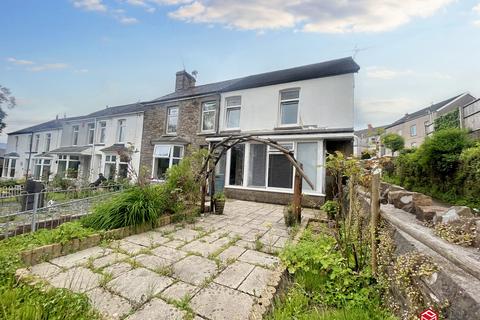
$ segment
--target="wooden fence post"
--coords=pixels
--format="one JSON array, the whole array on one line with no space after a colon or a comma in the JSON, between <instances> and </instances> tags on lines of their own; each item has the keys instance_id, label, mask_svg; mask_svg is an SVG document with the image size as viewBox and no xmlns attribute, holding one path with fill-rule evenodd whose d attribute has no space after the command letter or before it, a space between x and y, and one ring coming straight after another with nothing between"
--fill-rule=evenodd
<instances>
[{"instance_id":1,"label":"wooden fence post","mask_svg":"<svg viewBox=\"0 0 480 320\"><path fill-rule=\"evenodd\" d=\"M380 194L380 173L374 170L372 176L371 201L371 265L373 274L377 275L378 268L377 257L377 232L379 220L380 212L380 202L379 198Z\"/></svg>"},{"instance_id":2,"label":"wooden fence post","mask_svg":"<svg viewBox=\"0 0 480 320\"><path fill-rule=\"evenodd\" d=\"M293 211L297 221L297 223L301 223L302 197L302 177L298 171L299 170L295 170L294 186L293 203Z\"/></svg>"},{"instance_id":3,"label":"wooden fence post","mask_svg":"<svg viewBox=\"0 0 480 320\"><path fill-rule=\"evenodd\" d=\"M206 178L204 177L202 177L201 188L201 198L200 209L201 213L205 213L205 209L206 191Z\"/></svg>"}]
</instances>

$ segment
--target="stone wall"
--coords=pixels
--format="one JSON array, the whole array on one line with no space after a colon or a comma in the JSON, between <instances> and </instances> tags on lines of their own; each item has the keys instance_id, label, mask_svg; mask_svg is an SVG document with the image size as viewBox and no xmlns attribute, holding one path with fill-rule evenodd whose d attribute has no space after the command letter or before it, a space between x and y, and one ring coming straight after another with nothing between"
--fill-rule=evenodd
<instances>
[{"instance_id":1,"label":"stone wall","mask_svg":"<svg viewBox=\"0 0 480 320\"><path fill-rule=\"evenodd\" d=\"M224 192L226 197L228 198L240 200L260 202L268 203L285 205L289 204L292 200L293 194L287 193L283 193L267 191L262 191L242 189L233 188L225 187ZM302 206L309 207L318 207L322 205L325 201L325 197L321 196L303 195Z\"/></svg>"},{"instance_id":2,"label":"stone wall","mask_svg":"<svg viewBox=\"0 0 480 320\"><path fill-rule=\"evenodd\" d=\"M206 138L208 134L201 134L201 106L203 102L212 101L217 101L217 107L219 104L219 95L211 95L209 96L192 98L187 100L163 102L153 105L144 112L144 124L142 140L140 166L149 177L152 171L154 144L181 144L187 146L187 154L189 149L196 149L207 146ZM166 134L167 107L179 106L179 116L176 135Z\"/></svg>"}]
</instances>

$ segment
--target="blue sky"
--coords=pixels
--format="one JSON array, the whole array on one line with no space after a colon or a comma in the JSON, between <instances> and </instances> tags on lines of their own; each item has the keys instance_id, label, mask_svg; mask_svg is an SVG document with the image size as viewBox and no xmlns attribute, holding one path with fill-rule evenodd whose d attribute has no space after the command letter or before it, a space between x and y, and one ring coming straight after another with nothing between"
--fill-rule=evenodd
<instances>
[{"instance_id":1,"label":"blue sky","mask_svg":"<svg viewBox=\"0 0 480 320\"><path fill-rule=\"evenodd\" d=\"M111 106L156 98L173 90L175 72L182 69L199 71L197 83L201 84L352 55L357 47L355 59L362 68L356 79L356 128L362 128L368 124L381 125L392 121L404 114L465 91L480 97L480 0L465 1L443 0L393 0L388 2L369 0L324 1L314 0L88 0L2 0L0 26L2 37L0 48L0 84L11 89L18 101L18 107L8 111L7 132L52 119L57 115L76 116ZM0 141L6 141L6 136L2 133Z\"/></svg>"}]
</instances>

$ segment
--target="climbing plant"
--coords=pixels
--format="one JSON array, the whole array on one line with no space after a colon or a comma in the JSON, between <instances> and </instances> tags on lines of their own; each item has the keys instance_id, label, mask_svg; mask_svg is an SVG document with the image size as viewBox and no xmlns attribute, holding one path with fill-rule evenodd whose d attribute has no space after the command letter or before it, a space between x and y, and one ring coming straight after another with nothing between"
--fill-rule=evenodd
<instances>
[{"instance_id":1,"label":"climbing plant","mask_svg":"<svg viewBox=\"0 0 480 320\"><path fill-rule=\"evenodd\" d=\"M434 130L437 131L445 129L454 128L460 128L459 116L459 112L460 111L456 110L441 116L434 120Z\"/></svg>"}]
</instances>

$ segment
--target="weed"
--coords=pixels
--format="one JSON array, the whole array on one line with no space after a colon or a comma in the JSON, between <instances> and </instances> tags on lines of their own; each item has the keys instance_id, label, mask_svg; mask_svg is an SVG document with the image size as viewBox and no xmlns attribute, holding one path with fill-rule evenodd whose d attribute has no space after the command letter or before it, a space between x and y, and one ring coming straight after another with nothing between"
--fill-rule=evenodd
<instances>
[{"instance_id":1,"label":"weed","mask_svg":"<svg viewBox=\"0 0 480 320\"><path fill-rule=\"evenodd\" d=\"M166 276L170 277L172 276L174 271L173 270L172 266L161 266L153 270L156 272L156 273L162 276Z\"/></svg>"}]
</instances>

